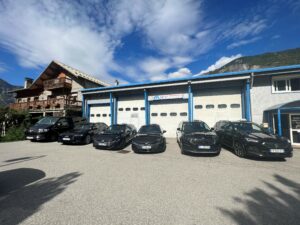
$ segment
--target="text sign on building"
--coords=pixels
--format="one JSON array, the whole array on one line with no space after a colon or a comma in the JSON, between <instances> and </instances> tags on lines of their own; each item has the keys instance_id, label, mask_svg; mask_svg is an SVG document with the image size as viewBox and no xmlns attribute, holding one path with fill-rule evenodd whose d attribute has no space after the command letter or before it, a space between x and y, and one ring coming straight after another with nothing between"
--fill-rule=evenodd
<instances>
[{"instance_id":1,"label":"text sign on building","mask_svg":"<svg viewBox=\"0 0 300 225\"><path fill-rule=\"evenodd\" d=\"M186 93L182 94L173 94L163 95L149 96L148 100L151 101L162 100L177 99L188 99L188 94Z\"/></svg>"},{"instance_id":2,"label":"text sign on building","mask_svg":"<svg viewBox=\"0 0 300 225\"><path fill-rule=\"evenodd\" d=\"M102 99L98 100L87 100L87 104L91 105L96 104L109 104L110 103L110 99Z\"/></svg>"}]
</instances>

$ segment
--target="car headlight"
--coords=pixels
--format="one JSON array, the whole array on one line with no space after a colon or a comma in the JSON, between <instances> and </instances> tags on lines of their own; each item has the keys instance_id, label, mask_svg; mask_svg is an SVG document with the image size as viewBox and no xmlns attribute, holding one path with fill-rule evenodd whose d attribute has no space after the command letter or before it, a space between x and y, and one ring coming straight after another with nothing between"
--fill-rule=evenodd
<instances>
[{"instance_id":1,"label":"car headlight","mask_svg":"<svg viewBox=\"0 0 300 225\"><path fill-rule=\"evenodd\" d=\"M217 136L213 136L213 142L215 145L218 141L218 137Z\"/></svg>"},{"instance_id":2,"label":"car headlight","mask_svg":"<svg viewBox=\"0 0 300 225\"><path fill-rule=\"evenodd\" d=\"M292 142L288 139L285 140L290 144Z\"/></svg>"},{"instance_id":3,"label":"car headlight","mask_svg":"<svg viewBox=\"0 0 300 225\"><path fill-rule=\"evenodd\" d=\"M47 128L41 128L37 130L39 131L37 132L41 133L48 132L50 130Z\"/></svg>"},{"instance_id":4,"label":"car headlight","mask_svg":"<svg viewBox=\"0 0 300 225\"><path fill-rule=\"evenodd\" d=\"M188 139L191 144L197 144L198 139L196 138L192 138Z\"/></svg>"},{"instance_id":5,"label":"car headlight","mask_svg":"<svg viewBox=\"0 0 300 225\"><path fill-rule=\"evenodd\" d=\"M257 143L259 142L259 140L251 138L246 138L244 139L248 142L252 142Z\"/></svg>"}]
</instances>

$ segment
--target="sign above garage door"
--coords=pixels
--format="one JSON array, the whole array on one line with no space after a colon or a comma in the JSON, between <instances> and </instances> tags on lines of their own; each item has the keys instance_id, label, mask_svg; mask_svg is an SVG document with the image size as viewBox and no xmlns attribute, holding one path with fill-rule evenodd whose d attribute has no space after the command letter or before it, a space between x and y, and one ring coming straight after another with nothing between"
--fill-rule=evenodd
<instances>
[{"instance_id":1,"label":"sign above garage door","mask_svg":"<svg viewBox=\"0 0 300 225\"><path fill-rule=\"evenodd\" d=\"M149 96L148 100L151 101L162 100L177 99L188 99L188 94L186 93L182 94L173 94L161 95Z\"/></svg>"}]
</instances>

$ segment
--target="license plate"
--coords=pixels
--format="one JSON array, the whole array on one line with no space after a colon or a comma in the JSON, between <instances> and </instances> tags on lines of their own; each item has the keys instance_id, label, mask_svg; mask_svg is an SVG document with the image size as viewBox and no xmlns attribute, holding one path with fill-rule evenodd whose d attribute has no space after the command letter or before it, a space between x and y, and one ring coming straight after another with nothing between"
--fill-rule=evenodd
<instances>
[{"instance_id":1,"label":"license plate","mask_svg":"<svg viewBox=\"0 0 300 225\"><path fill-rule=\"evenodd\" d=\"M63 140L68 141L70 141L70 138L66 137L64 137Z\"/></svg>"},{"instance_id":2,"label":"license plate","mask_svg":"<svg viewBox=\"0 0 300 225\"><path fill-rule=\"evenodd\" d=\"M104 143L98 143L99 146L106 146L108 144Z\"/></svg>"},{"instance_id":3,"label":"license plate","mask_svg":"<svg viewBox=\"0 0 300 225\"><path fill-rule=\"evenodd\" d=\"M35 139L31 136L27 136L26 139L30 140Z\"/></svg>"},{"instance_id":4,"label":"license plate","mask_svg":"<svg viewBox=\"0 0 300 225\"><path fill-rule=\"evenodd\" d=\"M210 146L204 146L200 145L199 147L198 145L198 149L210 149Z\"/></svg>"},{"instance_id":5,"label":"license plate","mask_svg":"<svg viewBox=\"0 0 300 225\"><path fill-rule=\"evenodd\" d=\"M270 152L273 153L284 153L284 149L270 149Z\"/></svg>"},{"instance_id":6,"label":"license plate","mask_svg":"<svg viewBox=\"0 0 300 225\"><path fill-rule=\"evenodd\" d=\"M142 149L151 149L151 146L142 146Z\"/></svg>"}]
</instances>

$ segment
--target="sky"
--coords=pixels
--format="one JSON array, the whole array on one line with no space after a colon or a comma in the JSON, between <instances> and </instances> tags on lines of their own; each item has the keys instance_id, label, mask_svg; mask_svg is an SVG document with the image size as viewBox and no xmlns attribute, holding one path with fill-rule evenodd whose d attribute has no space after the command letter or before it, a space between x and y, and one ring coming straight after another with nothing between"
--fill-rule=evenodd
<instances>
[{"instance_id":1,"label":"sky","mask_svg":"<svg viewBox=\"0 0 300 225\"><path fill-rule=\"evenodd\" d=\"M117 78L121 83L144 82L198 75L218 68L239 57L300 47L300 0L229 0L225 1L215 0L67 0L0 0L0 77L13 85L22 85L25 77L30 77L36 79L52 60L57 60L91 75L103 81L113 84Z\"/></svg>"}]
</instances>

